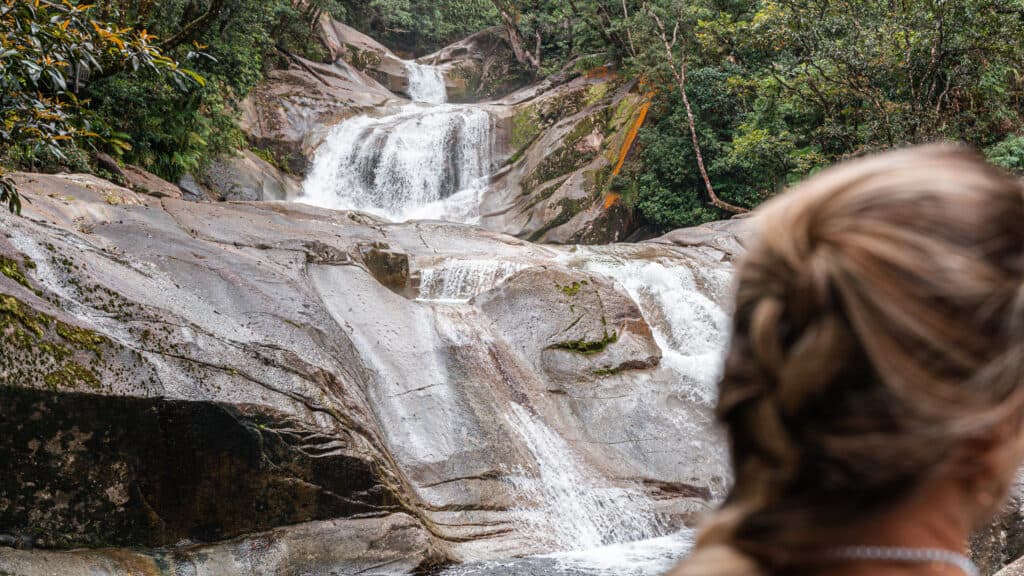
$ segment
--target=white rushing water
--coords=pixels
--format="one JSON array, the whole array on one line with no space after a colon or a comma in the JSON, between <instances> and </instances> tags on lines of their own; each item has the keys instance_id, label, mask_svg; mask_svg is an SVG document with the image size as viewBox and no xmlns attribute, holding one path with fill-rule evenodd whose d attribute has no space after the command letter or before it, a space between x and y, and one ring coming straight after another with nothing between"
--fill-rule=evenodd
<instances>
[{"instance_id":1,"label":"white rushing water","mask_svg":"<svg viewBox=\"0 0 1024 576\"><path fill-rule=\"evenodd\" d=\"M408 73L409 87L409 95L413 101L435 104L442 104L447 102L447 92L443 74L438 68L405 60L404 65Z\"/></svg>"},{"instance_id":2,"label":"white rushing water","mask_svg":"<svg viewBox=\"0 0 1024 576\"><path fill-rule=\"evenodd\" d=\"M421 273L419 300L450 302L465 302L476 296L499 285L517 272L523 269L526 265L514 262L489 260L448 260L435 267L423 269Z\"/></svg>"},{"instance_id":3,"label":"white rushing water","mask_svg":"<svg viewBox=\"0 0 1024 576\"><path fill-rule=\"evenodd\" d=\"M437 68L406 61L410 94L417 103L404 105L380 117L361 115L344 121L332 129L316 154L299 201L327 208L369 212L393 221L436 219L472 223L479 219L480 195L486 190L493 167L494 136L491 115L481 107L445 104L446 92L443 75Z\"/></svg>"},{"instance_id":4,"label":"white rushing water","mask_svg":"<svg viewBox=\"0 0 1024 576\"><path fill-rule=\"evenodd\" d=\"M653 504L639 488L615 486L585 464L559 435L519 404L513 404L508 419L512 428L521 436L536 462L535 476L515 475L508 479L527 504L513 512L520 531L553 550L566 551L583 551L610 545L650 539L664 535L667 530L664 520L655 512Z\"/></svg>"},{"instance_id":5,"label":"white rushing water","mask_svg":"<svg viewBox=\"0 0 1024 576\"><path fill-rule=\"evenodd\" d=\"M641 309L663 354L662 363L678 374L692 400L708 406L713 405L717 394L717 383L721 375L723 354L729 337L729 315L720 305L709 298L699 289L698 284L711 285L724 293L732 277L727 271L720 269L703 269L693 270L689 267L644 260L629 260L614 256L600 255L587 263L587 269L615 279L622 285Z\"/></svg>"},{"instance_id":6,"label":"white rushing water","mask_svg":"<svg viewBox=\"0 0 1024 576\"><path fill-rule=\"evenodd\" d=\"M451 568L442 572L440 576L536 576L542 574L549 576L662 576L674 567L693 546L694 532L688 528L670 535L641 541L609 545L583 551L561 552L531 557L475 563Z\"/></svg>"}]
</instances>

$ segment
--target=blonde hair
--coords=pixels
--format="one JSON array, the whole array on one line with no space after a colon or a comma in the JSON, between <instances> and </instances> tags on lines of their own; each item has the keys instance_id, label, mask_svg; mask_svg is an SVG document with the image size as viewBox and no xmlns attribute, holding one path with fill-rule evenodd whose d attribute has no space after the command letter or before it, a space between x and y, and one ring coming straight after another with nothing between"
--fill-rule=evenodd
<instances>
[{"instance_id":1,"label":"blonde hair","mask_svg":"<svg viewBox=\"0 0 1024 576\"><path fill-rule=\"evenodd\" d=\"M942 145L902 150L853 161L824 172L768 204L755 219L759 231L738 268L734 329L716 414L729 433L736 484L723 507L704 528L693 556L677 569L676 576L777 573L788 571L838 529L877 513L906 497L923 479L936 472L965 440L986 433L1020 407L1024 390L1024 187L968 149Z\"/></svg>"}]
</instances>

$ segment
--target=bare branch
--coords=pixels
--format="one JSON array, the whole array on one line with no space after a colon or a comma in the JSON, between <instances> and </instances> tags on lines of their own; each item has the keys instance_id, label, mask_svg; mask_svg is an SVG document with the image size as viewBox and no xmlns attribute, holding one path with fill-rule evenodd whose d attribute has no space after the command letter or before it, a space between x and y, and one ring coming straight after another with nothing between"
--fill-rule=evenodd
<instances>
[{"instance_id":1,"label":"bare branch","mask_svg":"<svg viewBox=\"0 0 1024 576\"><path fill-rule=\"evenodd\" d=\"M665 49L667 61L674 76L683 101L697 165L712 205L722 210L736 214L748 213L748 209L731 204L722 200L717 196L706 169L696 129L695 119L686 89L687 69L687 55L684 46L681 53L680 62L677 69L674 48L678 40L678 33L680 29L680 23L677 19L674 27L671 42L668 37L666 28L660 17L645 3L645 7L656 23Z\"/></svg>"}]
</instances>

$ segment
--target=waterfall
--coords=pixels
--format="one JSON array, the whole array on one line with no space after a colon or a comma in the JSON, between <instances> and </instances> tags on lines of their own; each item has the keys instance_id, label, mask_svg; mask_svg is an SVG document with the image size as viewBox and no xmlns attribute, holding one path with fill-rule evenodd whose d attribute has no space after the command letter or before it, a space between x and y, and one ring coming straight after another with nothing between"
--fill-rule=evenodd
<instances>
[{"instance_id":1,"label":"waterfall","mask_svg":"<svg viewBox=\"0 0 1024 576\"><path fill-rule=\"evenodd\" d=\"M665 534L666 526L654 509L653 503L637 488L614 486L580 460L560 436L518 404L513 404L508 420L513 430L521 436L536 462L536 478L519 475L508 478L518 493L536 506L514 510L515 520L523 534L528 534L555 550L588 550L606 545L654 538Z\"/></svg>"},{"instance_id":2,"label":"waterfall","mask_svg":"<svg viewBox=\"0 0 1024 576\"><path fill-rule=\"evenodd\" d=\"M419 300L426 300L456 302L465 302L478 295L499 285L526 266L515 262L500 262L492 260L449 260L436 267L423 269L421 273Z\"/></svg>"},{"instance_id":3,"label":"waterfall","mask_svg":"<svg viewBox=\"0 0 1024 576\"><path fill-rule=\"evenodd\" d=\"M716 292L725 293L732 276L725 270L710 268L692 268L676 264L670 266L654 261L629 260L616 257L588 261L587 269L615 279L622 285L641 309L663 354L662 363L679 374L693 400L709 406L713 405L722 366L722 355L727 343L729 331L729 316L721 306L709 298L699 289L698 284L717 288Z\"/></svg>"},{"instance_id":4,"label":"waterfall","mask_svg":"<svg viewBox=\"0 0 1024 576\"><path fill-rule=\"evenodd\" d=\"M418 64L412 61L405 61L404 65L408 74L409 87L407 92L413 101L435 104L442 104L447 102L447 91L443 74L437 67Z\"/></svg>"},{"instance_id":5,"label":"waterfall","mask_svg":"<svg viewBox=\"0 0 1024 576\"><path fill-rule=\"evenodd\" d=\"M415 219L442 219L471 222L476 218L479 195L486 189L492 158L491 115L479 108L443 105L434 107L407 105L390 115L382 117L358 116L345 121L333 129L317 153L303 189L303 202L328 208L365 211L396 221Z\"/></svg>"},{"instance_id":6,"label":"waterfall","mask_svg":"<svg viewBox=\"0 0 1024 576\"><path fill-rule=\"evenodd\" d=\"M316 154L299 201L332 209L366 211L393 221L436 219L473 223L479 219L480 196L487 189L489 176L493 169L493 133L491 115L481 107L448 105L443 75L437 68L405 61L409 76L409 94L418 103L402 106L383 116L360 115L344 121L332 129Z\"/></svg>"}]
</instances>

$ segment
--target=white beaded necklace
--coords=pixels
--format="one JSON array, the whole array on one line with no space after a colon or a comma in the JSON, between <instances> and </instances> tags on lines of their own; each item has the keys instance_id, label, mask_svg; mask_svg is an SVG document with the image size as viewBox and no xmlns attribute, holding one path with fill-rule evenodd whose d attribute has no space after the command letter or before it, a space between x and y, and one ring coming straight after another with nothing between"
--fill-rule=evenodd
<instances>
[{"instance_id":1,"label":"white beaded necklace","mask_svg":"<svg viewBox=\"0 0 1024 576\"><path fill-rule=\"evenodd\" d=\"M950 565L960 570L967 576L980 576L979 570L969 558L962 554L944 549L873 546L852 546L832 549L826 554L828 558L838 560L858 560L885 561L907 563L940 563Z\"/></svg>"}]
</instances>

